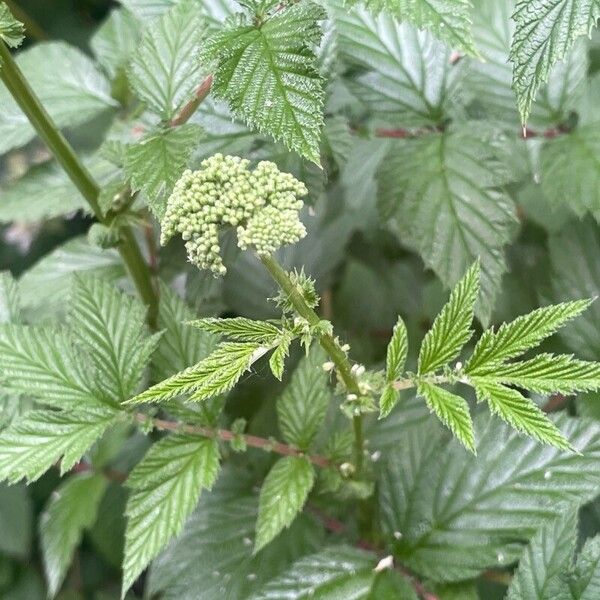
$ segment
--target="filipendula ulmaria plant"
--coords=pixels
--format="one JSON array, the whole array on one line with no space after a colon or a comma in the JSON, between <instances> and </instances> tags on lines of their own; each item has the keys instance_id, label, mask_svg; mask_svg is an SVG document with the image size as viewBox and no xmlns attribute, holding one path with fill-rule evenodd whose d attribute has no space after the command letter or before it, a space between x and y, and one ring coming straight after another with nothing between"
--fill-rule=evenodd
<instances>
[{"instance_id":1,"label":"filipendula ulmaria plant","mask_svg":"<svg viewBox=\"0 0 600 600\"><path fill-rule=\"evenodd\" d=\"M594 538L576 553L577 507L596 498L599 488L600 432L593 420L599 364L551 352L547 338L564 326L561 341L590 361L598 356L594 316L570 322L590 305L584 300L546 306L509 321L538 305L534 249L549 248L556 290L540 284L545 296L568 298L597 294L599 240L594 221L564 226L566 212L548 212L545 199L560 211L598 216L600 144L593 106L597 62L583 39L598 23L600 6L596 0L469 0L328 2L247 0L238 3L123 0L89 43L95 58L57 41L31 47L13 57L25 30L1 1L0 5L0 154L27 145L38 134L58 162L34 166L1 193L0 219L35 222L85 208L97 219L85 238L70 241L17 281L0 273L0 477L13 487L0 486L0 596L43 597L35 568L29 568L29 483L39 506L39 546L49 597L65 587L88 591L101 584L90 564L123 564L122 594L184 598L309 598L343 594L361 598L476 597L474 577L511 578L506 567L522 557L508 590L508 599L595 597L600 546ZM101 151L79 158L58 128L75 129L97 117L114 120ZM429 287L416 254L453 293L436 318L431 319ZM162 224L162 242L183 237L192 268L177 263L177 242L158 252L146 206ZM253 313L267 296L262 267L279 287L269 319L213 316ZM401 309L382 367L368 350ZM515 239L517 213L528 238L513 247L520 260L509 268L503 249ZM534 145L515 138L517 108L539 138ZM115 288L125 265L142 303ZM298 217L304 201L316 207L319 224ZM564 402L578 418L547 415L546 410ZM140 226L148 246L149 266L132 231ZM193 310L158 275L185 289ZM234 263L225 248L234 238L243 252ZM338 339L330 319L343 328L353 347ZM122 562L120 523L111 518L126 513ZM361 550L322 535L327 528ZM549 241L530 229L532 221L550 234ZM55 485L50 473L56 467L66 479ZM267 451L277 460L261 459L252 449ZM510 293L499 292L507 270ZM508 297L523 306L497 306ZM488 330L490 319L509 322ZM426 334L417 353L412 341ZM28 19L30 35L40 28Z\"/></svg>"}]
</instances>

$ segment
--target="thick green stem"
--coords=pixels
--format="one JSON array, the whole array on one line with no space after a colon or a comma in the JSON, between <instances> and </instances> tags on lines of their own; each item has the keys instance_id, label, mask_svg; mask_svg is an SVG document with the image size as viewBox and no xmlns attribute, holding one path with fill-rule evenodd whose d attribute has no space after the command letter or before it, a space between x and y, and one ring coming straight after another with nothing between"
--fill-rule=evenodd
<instances>
[{"instance_id":1,"label":"thick green stem","mask_svg":"<svg viewBox=\"0 0 600 600\"><path fill-rule=\"evenodd\" d=\"M95 216L101 223L110 224L110 218L104 216L98 202L100 188L60 131L35 94L5 44L0 39L0 78L46 145L90 206ZM124 225L121 229L121 242L118 249L142 300L148 307L148 321L151 326L155 328L158 306L158 297L152 281L151 275L130 228Z\"/></svg>"},{"instance_id":2,"label":"thick green stem","mask_svg":"<svg viewBox=\"0 0 600 600\"><path fill-rule=\"evenodd\" d=\"M298 291L287 273L272 256L262 256L261 261L276 282L288 297L298 314L307 320L311 326L317 326L321 320L319 316L306 302L302 294ZM321 345L335 365L338 375L351 394L360 395L360 390L358 382L351 369L351 365L344 351L336 338L328 334L322 334L319 339ZM353 419L356 470L358 478L363 473L364 440L362 422L362 415L355 415Z\"/></svg>"}]
</instances>

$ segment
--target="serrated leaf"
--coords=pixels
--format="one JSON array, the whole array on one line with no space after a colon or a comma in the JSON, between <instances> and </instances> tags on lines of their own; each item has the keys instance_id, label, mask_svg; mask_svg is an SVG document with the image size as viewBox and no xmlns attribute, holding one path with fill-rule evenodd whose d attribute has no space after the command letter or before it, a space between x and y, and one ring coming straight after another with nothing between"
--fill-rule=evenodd
<instances>
[{"instance_id":1,"label":"serrated leaf","mask_svg":"<svg viewBox=\"0 0 600 600\"><path fill-rule=\"evenodd\" d=\"M76 237L61 245L38 261L35 265L25 272L19 280L19 285L24 309L31 312L34 317L41 320L49 314L62 311L66 305L72 280L74 274L93 274L113 281L125 275L125 271L118 253L114 249L104 250L90 245L85 237Z\"/></svg>"},{"instance_id":2,"label":"serrated leaf","mask_svg":"<svg viewBox=\"0 0 600 600\"><path fill-rule=\"evenodd\" d=\"M158 328L163 331L153 361L154 367L160 378L166 378L200 361L208 356L215 347L216 339L211 335L193 328L186 324L196 316L183 300L170 288L165 284L161 282L160 289L160 299L158 319Z\"/></svg>"},{"instance_id":3,"label":"serrated leaf","mask_svg":"<svg viewBox=\"0 0 600 600\"><path fill-rule=\"evenodd\" d=\"M145 323L146 310L138 300L119 292L111 283L96 277L85 276L75 278L69 323L76 338L92 359L97 374L98 384L111 399L119 403L129 398L138 388L145 368L158 341L156 336L150 336Z\"/></svg>"},{"instance_id":4,"label":"serrated leaf","mask_svg":"<svg viewBox=\"0 0 600 600\"><path fill-rule=\"evenodd\" d=\"M454 436L468 449L476 455L473 427L468 405L464 399L438 386L425 382L421 382L418 387L418 394L424 397L429 408L452 432Z\"/></svg>"},{"instance_id":5,"label":"serrated leaf","mask_svg":"<svg viewBox=\"0 0 600 600\"><path fill-rule=\"evenodd\" d=\"M0 222L5 222L15 221L27 223L36 223L42 220L68 214L80 210L90 213L90 209L78 190L61 167L54 161L35 166L28 170L25 175L8 186L1 189L2 199L0 206ZM109 163L98 157L90 157L83 161L97 181L104 183L114 174L115 168Z\"/></svg>"},{"instance_id":6,"label":"serrated leaf","mask_svg":"<svg viewBox=\"0 0 600 600\"><path fill-rule=\"evenodd\" d=\"M182 394L194 394L190 400L199 401L222 394L232 389L241 377L258 358L262 357L270 348L262 346L256 343L231 343L221 343L215 351L197 364L157 384L128 401L131 404L166 401Z\"/></svg>"},{"instance_id":7,"label":"serrated leaf","mask_svg":"<svg viewBox=\"0 0 600 600\"><path fill-rule=\"evenodd\" d=\"M526 315L521 316L509 323L503 323L496 332L491 329L486 330L479 340L470 358L465 367L465 373L472 376L484 373L490 366L518 356L531 349L535 348L545 339L553 334L571 320L578 316L589 307L591 300L579 300L549 306L537 309Z\"/></svg>"},{"instance_id":8,"label":"serrated leaf","mask_svg":"<svg viewBox=\"0 0 600 600\"><path fill-rule=\"evenodd\" d=\"M587 540L578 557L574 572L574 577L575 581L571 583L571 593L574 600L594 600L600 592L600 536L596 536L594 539Z\"/></svg>"},{"instance_id":9,"label":"serrated leaf","mask_svg":"<svg viewBox=\"0 0 600 600\"><path fill-rule=\"evenodd\" d=\"M285 361L289 354L290 345L294 338L292 334L286 331L280 338L270 358L269 363L272 373L280 382L282 379L285 367Z\"/></svg>"},{"instance_id":10,"label":"serrated leaf","mask_svg":"<svg viewBox=\"0 0 600 600\"><path fill-rule=\"evenodd\" d=\"M542 148L540 156L542 189L545 197L556 206L566 206L581 217L588 211L595 215L600 214L600 122L579 127L568 133L546 142Z\"/></svg>"},{"instance_id":11,"label":"serrated leaf","mask_svg":"<svg viewBox=\"0 0 600 600\"><path fill-rule=\"evenodd\" d=\"M78 126L98 116L107 110L116 107L117 103L112 99L108 82L88 57L79 50L62 42L43 42L19 53L16 60L28 81L44 106L59 128ZM24 145L35 137L35 130L5 87L0 84L0 154Z\"/></svg>"},{"instance_id":12,"label":"serrated leaf","mask_svg":"<svg viewBox=\"0 0 600 600\"><path fill-rule=\"evenodd\" d=\"M277 401L277 410L279 427L285 441L304 450L308 449L322 425L331 399L331 392L328 385L328 375L323 369L322 365L327 358L323 350L317 345L313 344L307 356L303 357L293 374L283 393Z\"/></svg>"},{"instance_id":13,"label":"serrated leaf","mask_svg":"<svg viewBox=\"0 0 600 600\"><path fill-rule=\"evenodd\" d=\"M480 266L478 260L470 268L454 288L449 299L436 318L430 330L424 338L420 350L418 364L418 371L419 375L435 372L438 369L457 357L463 347L469 340L474 332L471 328L474 314L474 308L479 292Z\"/></svg>"},{"instance_id":14,"label":"serrated leaf","mask_svg":"<svg viewBox=\"0 0 600 600\"><path fill-rule=\"evenodd\" d=\"M356 8L350 10L337 1L332 7L340 52L345 61L353 65L368 69L366 73L354 75L347 83L351 90L372 113L387 121L407 127L421 127L441 124L451 114L457 87L462 71L462 64L452 65L450 61L451 50L434 39L432 35L407 24L399 24L393 16L385 14L374 16L364 9Z\"/></svg>"},{"instance_id":15,"label":"serrated leaf","mask_svg":"<svg viewBox=\"0 0 600 600\"><path fill-rule=\"evenodd\" d=\"M488 378L503 384L516 386L539 393L556 393L569 394L579 391L592 391L600 388L600 363L580 361L569 355L540 354L530 360L490 366L488 374L482 374L478 379Z\"/></svg>"},{"instance_id":16,"label":"serrated leaf","mask_svg":"<svg viewBox=\"0 0 600 600\"><path fill-rule=\"evenodd\" d=\"M387 382L393 382L401 377L404 371L408 350L408 337L406 327L401 317L399 316L396 324L393 329L392 336L387 348L386 359L386 378Z\"/></svg>"},{"instance_id":17,"label":"serrated leaf","mask_svg":"<svg viewBox=\"0 0 600 600\"><path fill-rule=\"evenodd\" d=\"M472 6L470 0L406 0L399 2L392 0L362 0L362 4L376 14L382 11L387 12L401 21L407 21L419 29L426 29L430 31L439 39L447 43L450 47L462 50L468 54L477 55L471 31L471 18ZM353 0L350 4L356 4L358 0Z\"/></svg>"},{"instance_id":18,"label":"serrated leaf","mask_svg":"<svg viewBox=\"0 0 600 600\"><path fill-rule=\"evenodd\" d=\"M254 548L255 554L270 542L284 529L289 527L303 507L309 493L313 486L315 477L314 468L306 458L302 457L287 456L278 460L272 468L266 478L261 489L257 522L256 527L256 538Z\"/></svg>"},{"instance_id":19,"label":"serrated leaf","mask_svg":"<svg viewBox=\"0 0 600 600\"><path fill-rule=\"evenodd\" d=\"M9 271L0 271L0 324L15 324L19 322L21 318L21 309L20 294L17 282Z\"/></svg>"},{"instance_id":20,"label":"serrated leaf","mask_svg":"<svg viewBox=\"0 0 600 600\"><path fill-rule=\"evenodd\" d=\"M6 389L32 396L42 403L59 408L75 408L87 406L99 408L104 399L98 389L89 365L75 349L70 333L64 329L46 328L18 325L5 325L0 327L0 373Z\"/></svg>"},{"instance_id":21,"label":"serrated leaf","mask_svg":"<svg viewBox=\"0 0 600 600\"><path fill-rule=\"evenodd\" d=\"M396 405L400 399L400 392L394 388L392 384L387 384L384 388L379 401L380 409L380 419L387 417Z\"/></svg>"},{"instance_id":22,"label":"serrated leaf","mask_svg":"<svg viewBox=\"0 0 600 600\"><path fill-rule=\"evenodd\" d=\"M140 32L140 24L131 12L122 8L115 8L109 15L90 40L90 46L99 63L110 78L114 79L123 70L137 46Z\"/></svg>"},{"instance_id":23,"label":"serrated leaf","mask_svg":"<svg viewBox=\"0 0 600 600\"><path fill-rule=\"evenodd\" d=\"M345 597L360 600L379 596L370 596L376 577L374 570L377 560L374 555L358 549L347 546L332 546L312 555L304 557L294 563L283 573L271 581L258 593L252 596L253 600L299 600L310 597L319 598Z\"/></svg>"},{"instance_id":24,"label":"serrated leaf","mask_svg":"<svg viewBox=\"0 0 600 600\"><path fill-rule=\"evenodd\" d=\"M202 131L200 127L194 124L188 123L181 126L156 130L143 138L138 143L128 146L125 153L124 170L131 183L133 190L144 190L150 207L157 218L163 218L168 196L185 169L199 139Z\"/></svg>"},{"instance_id":25,"label":"serrated leaf","mask_svg":"<svg viewBox=\"0 0 600 600\"><path fill-rule=\"evenodd\" d=\"M319 42L322 33L317 22L325 18L324 9L311 2L301 2L285 8L257 26L240 18L229 21L229 26L212 36L206 43L203 50L204 59L216 63L212 89L216 97L227 101L234 115L252 127L285 143L288 148L297 152L312 162L320 164L319 142L323 125L323 83L316 66L316 58L312 47Z\"/></svg>"},{"instance_id":26,"label":"serrated leaf","mask_svg":"<svg viewBox=\"0 0 600 600\"><path fill-rule=\"evenodd\" d=\"M596 465L600 452L600 426L594 422L562 416L552 419L579 454L560 450L523 437L492 417L475 419L478 456L465 455L461 446L455 443L435 446L409 482L398 481L385 475L380 483L382 517L386 531L399 559L422 575L440 581L457 581L475 577L484 569L507 565L518 559L523 549L522 542L528 540L542 524L564 512L567 506L583 504L596 496L600 478ZM401 471L412 457L397 451L389 456L390 464L397 463L394 469ZM401 486L404 500L401 504L394 501L397 486ZM428 437L420 441L430 446ZM400 531L400 540L393 534Z\"/></svg>"},{"instance_id":27,"label":"serrated leaf","mask_svg":"<svg viewBox=\"0 0 600 600\"><path fill-rule=\"evenodd\" d=\"M498 187L503 183L504 175L492 156L490 144L472 130L456 130L437 135L426 135L419 139L394 144L382 164L378 176L380 209L402 241L414 247L447 287L453 286L462 276L475 259L480 258L481 268L481 297L475 313L484 321L488 320L506 266L503 248L512 238L515 226L514 206L509 196Z\"/></svg>"},{"instance_id":28,"label":"serrated leaf","mask_svg":"<svg viewBox=\"0 0 600 600\"><path fill-rule=\"evenodd\" d=\"M20 46L24 38L25 30L24 25L13 16L8 6L4 2L0 2L0 39L10 47L13 48Z\"/></svg>"},{"instance_id":29,"label":"serrated leaf","mask_svg":"<svg viewBox=\"0 0 600 600\"><path fill-rule=\"evenodd\" d=\"M129 77L133 90L146 105L164 121L172 120L185 104L192 99L194 92L205 76L201 63L197 58L198 47L202 41L203 19L198 2L184 1L175 6L151 24L143 34L139 47L132 57L129 70Z\"/></svg>"},{"instance_id":30,"label":"serrated leaf","mask_svg":"<svg viewBox=\"0 0 600 600\"><path fill-rule=\"evenodd\" d=\"M45 410L32 410L15 421L0 434L0 479L13 483L23 479L29 482L35 481L56 463L60 460L60 468L62 475L73 467L90 447L114 421L118 413L107 407L87 407L62 412Z\"/></svg>"},{"instance_id":31,"label":"serrated leaf","mask_svg":"<svg viewBox=\"0 0 600 600\"><path fill-rule=\"evenodd\" d=\"M212 318L206 318L190 321L187 325L218 335L224 336L238 342L272 343L281 336L282 330L271 322L255 320L242 317L226 318L228 319Z\"/></svg>"},{"instance_id":32,"label":"serrated leaf","mask_svg":"<svg viewBox=\"0 0 600 600\"><path fill-rule=\"evenodd\" d=\"M229 479L236 481L234 486L222 482L228 476L225 471L213 492L203 495L197 509L188 520L181 536L170 544L162 555L153 562L148 582L148 591L152 594L159 594L166 600L198 600L198 590L202 589L202 600L220 600L224 598L248 598L270 580L279 574L295 560L308 553L317 551L323 540L323 527L307 515L300 515L290 528L282 532L279 537L256 555L251 552L257 511L257 498L241 490L239 472L229 473Z\"/></svg>"},{"instance_id":33,"label":"serrated leaf","mask_svg":"<svg viewBox=\"0 0 600 600\"><path fill-rule=\"evenodd\" d=\"M600 16L600 2L596 0L518 0L513 15L516 25L509 59L513 65L513 87L517 96L517 102L523 123L527 121L537 90L547 79L552 66L564 58L578 37L590 34Z\"/></svg>"},{"instance_id":34,"label":"serrated leaf","mask_svg":"<svg viewBox=\"0 0 600 600\"><path fill-rule=\"evenodd\" d=\"M515 101L515 94L511 87L512 79L512 67L507 60L514 32L514 23L511 18L515 8L515 0L480 0L474 3L474 21L473 26L475 42L477 48L484 61L472 61L466 74L465 87L472 95L477 104L483 107L488 117L501 122L513 130L518 118L518 111ZM566 56L564 61L557 64L549 71L548 84L541 87L536 102L532 107L529 122L533 129L555 126L567 120L570 111L575 109L582 94L588 66L587 51L584 43L577 43L572 51Z\"/></svg>"},{"instance_id":35,"label":"serrated leaf","mask_svg":"<svg viewBox=\"0 0 600 600\"><path fill-rule=\"evenodd\" d=\"M570 566L575 547L578 523L576 510L567 511L555 519L550 521L540 529L532 539L519 563L519 567L516 571L507 593L506 600L555 600L559 598L572 599L565 575Z\"/></svg>"},{"instance_id":36,"label":"serrated leaf","mask_svg":"<svg viewBox=\"0 0 600 600\"><path fill-rule=\"evenodd\" d=\"M51 496L49 503L40 517L40 541L45 574L50 598L55 596L62 583L73 558L74 551L81 541L84 530L90 528L96 519L99 504L108 482L102 475L88 474L79 474L73 476L55 490Z\"/></svg>"},{"instance_id":37,"label":"serrated leaf","mask_svg":"<svg viewBox=\"0 0 600 600\"><path fill-rule=\"evenodd\" d=\"M538 440L543 443L549 444L563 450L572 450L570 444L540 408L532 401L516 390L493 382L473 378L471 382L474 386L479 400L487 402L493 414L497 415L517 430Z\"/></svg>"},{"instance_id":38,"label":"serrated leaf","mask_svg":"<svg viewBox=\"0 0 600 600\"><path fill-rule=\"evenodd\" d=\"M152 446L146 455L130 474L126 484L132 491L127 505L126 514L128 518L123 569L123 596L144 569L171 539L179 535L187 518L195 508L202 489L211 489L216 479L219 467L219 450L215 440L177 434L171 435Z\"/></svg>"}]
</instances>

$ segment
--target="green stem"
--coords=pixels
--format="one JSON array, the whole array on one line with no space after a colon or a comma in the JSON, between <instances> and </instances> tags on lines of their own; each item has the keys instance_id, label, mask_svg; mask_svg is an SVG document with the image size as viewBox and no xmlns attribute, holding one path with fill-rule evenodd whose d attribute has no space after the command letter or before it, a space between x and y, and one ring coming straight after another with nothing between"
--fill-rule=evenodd
<instances>
[{"instance_id":1,"label":"green stem","mask_svg":"<svg viewBox=\"0 0 600 600\"><path fill-rule=\"evenodd\" d=\"M317 326L321 320L319 316L306 302L304 298L294 285L289 276L273 256L261 256L261 261L276 282L288 297L298 314L307 320L311 326ZM321 345L327 353L336 368L338 375L350 393L360 395L360 390L358 382L351 369L350 363L338 340L329 334L322 334L319 339ZM364 449L364 440L362 422L362 415L355 415L353 419L355 458L355 463L357 477L362 476Z\"/></svg>"},{"instance_id":2,"label":"green stem","mask_svg":"<svg viewBox=\"0 0 600 600\"><path fill-rule=\"evenodd\" d=\"M103 224L110 224L111 217L105 217L98 202L100 188L88 170L76 154L45 109L32 89L4 43L0 40L0 78L31 123L40 137L46 145L90 206L96 218ZM158 297L150 273L130 228L124 225L121 229L121 242L118 248L123 260L143 302L148 306L148 321L151 327L155 328L158 308Z\"/></svg>"}]
</instances>

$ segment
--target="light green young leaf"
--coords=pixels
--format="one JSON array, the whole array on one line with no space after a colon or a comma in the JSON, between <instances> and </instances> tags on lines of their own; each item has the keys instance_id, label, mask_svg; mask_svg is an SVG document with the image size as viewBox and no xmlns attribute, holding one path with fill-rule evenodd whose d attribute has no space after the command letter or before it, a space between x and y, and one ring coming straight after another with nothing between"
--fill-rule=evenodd
<instances>
[{"instance_id":1,"label":"light green young leaf","mask_svg":"<svg viewBox=\"0 0 600 600\"><path fill-rule=\"evenodd\" d=\"M271 322L255 320L242 317L236 317L227 319L213 318L207 318L191 321L187 324L189 325L214 334L224 336L236 342L250 342L270 344L275 342L282 334L282 330Z\"/></svg>"},{"instance_id":2,"label":"light green young leaf","mask_svg":"<svg viewBox=\"0 0 600 600\"><path fill-rule=\"evenodd\" d=\"M89 207L77 189L63 169L56 162L52 161L31 168L22 177L1 190L2 200L0 204L0 222L18 221L26 223L36 223L42 220L68 214L80 210L89 213ZM96 179L101 183L106 182L115 172L114 166L98 157L89 157L83 161ZM27 210L23 208L26 202Z\"/></svg>"},{"instance_id":3,"label":"light green young leaf","mask_svg":"<svg viewBox=\"0 0 600 600\"><path fill-rule=\"evenodd\" d=\"M302 558L295 562L283 573L268 583L260 592L253 596L251 600L301 600L308 597L321 598L347 598L360 599L377 598L370 595L376 578L375 567L378 559L372 554L347 546L332 546L317 553Z\"/></svg>"},{"instance_id":4,"label":"light green young leaf","mask_svg":"<svg viewBox=\"0 0 600 600\"><path fill-rule=\"evenodd\" d=\"M254 362L268 352L270 348L254 343L232 343L221 343L214 352L197 364L157 384L128 401L129 404L166 401L182 394L193 394L192 401L201 401L222 394L232 389L242 376Z\"/></svg>"},{"instance_id":5,"label":"light green young leaf","mask_svg":"<svg viewBox=\"0 0 600 600\"><path fill-rule=\"evenodd\" d=\"M573 503L579 506L596 497L600 478L596 463L600 455L600 424L584 419L572 419L563 415L552 419L578 453L566 452L522 436L496 419L483 415L475 420L478 456L467 455L459 444L452 442L448 445L433 444L427 457L415 472L414 453L390 450L389 463L395 466L391 474L408 470L412 478L400 478L384 475L380 482L380 507L385 532L394 546L396 556L421 575L439 581L458 581L476 577L486 569L506 566L517 560L523 550L523 541L530 539L541 525L570 509ZM429 438L420 436L421 443ZM400 532L400 540L393 533Z\"/></svg>"},{"instance_id":6,"label":"light green young leaf","mask_svg":"<svg viewBox=\"0 0 600 600\"><path fill-rule=\"evenodd\" d=\"M18 280L24 309L29 310L36 319L42 320L50 314L63 311L68 302L68 297L71 286L73 275L88 273L113 281L125 275L125 270L117 250L104 250L90 245L85 237L76 237L58 247L39 261Z\"/></svg>"},{"instance_id":7,"label":"light green young leaf","mask_svg":"<svg viewBox=\"0 0 600 600\"><path fill-rule=\"evenodd\" d=\"M380 419L387 417L396 405L400 399L400 392L394 388L392 384L387 384L384 388L379 401L380 409Z\"/></svg>"},{"instance_id":8,"label":"light green young leaf","mask_svg":"<svg viewBox=\"0 0 600 600\"><path fill-rule=\"evenodd\" d=\"M600 16L600 0L518 0L513 17L516 23L516 28L510 54L510 60L513 65L513 87L517 96L517 102L523 124L527 121L537 91L541 84L545 82L553 65L564 58L578 37L590 34Z\"/></svg>"},{"instance_id":9,"label":"light green young leaf","mask_svg":"<svg viewBox=\"0 0 600 600\"><path fill-rule=\"evenodd\" d=\"M340 52L346 62L368 70L363 74L357 74L347 81L352 92L378 117L408 127L417 127L437 125L443 122L451 113L457 86L462 74L462 64L453 65L450 60L451 50L433 38L428 32L420 31L408 24L399 24L393 16L385 14L374 16L364 9L357 8L350 10L340 2L334 2L331 7L337 33Z\"/></svg>"},{"instance_id":10,"label":"light green young leaf","mask_svg":"<svg viewBox=\"0 0 600 600\"><path fill-rule=\"evenodd\" d=\"M437 416L452 432L456 437L467 449L476 454L472 419L469 412L469 408L467 402L462 398L438 386L425 382L421 382L418 387L418 394L424 397L428 406Z\"/></svg>"},{"instance_id":11,"label":"light green young leaf","mask_svg":"<svg viewBox=\"0 0 600 600\"><path fill-rule=\"evenodd\" d=\"M600 214L600 123L593 123L582 127L578 127L569 133L547 141L541 149L541 180L544 196L556 205L562 207L566 206L581 217L588 211L595 215Z\"/></svg>"},{"instance_id":12,"label":"light green young leaf","mask_svg":"<svg viewBox=\"0 0 600 600\"><path fill-rule=\"evenodd\" d=\"M117 103L111 98L109 83L87 56L79 50L62 42L43 42L26 49L17 56L17 63L44 106L59 128L78 126L98 116L109 109L116 107ZM0 154L25 145L36 136L35 130L5 87L0 85Z\"/></svg>"},{"instance_id":13,"label":"light green young leaf","mask_svg":"<svg viewBox=\"0 0 600 600\"><path fill-rule=\"evenodd\" d=\"M600 363L582 361L575 359L569 355L540 354L529 360L503 364L495 364L489 368L488 372L477 377L477 380L489 379L507 385L516 386L539 393L554 393L571 394L578 391L594 391L600 387Z\"/></svg>"},{"instance_id":14,"label":"light green young leaf","mask_svg":"<svg viewBox=\"0 0 600 600\"><path fill-rule=\"evenodd\" d=\"M124 169L134 191L143 190L146 195L150 207L157 218L163 218L168 196L185 169L198 141L201 135L201 128L194 124L188 123L179 127L155 130L143 138L140 142L127 147L125 155Z\"/></svg>"},{"instance_id":15,"label":"light green young leaf","mask_svg":"<svg viewBox=\"0 0 600 600\"><path fill-rule=\"evenodd\" d=\"M21 309L20 294L17 282L9 271L0 271L0 324L15 324L19 322L21 318Z\"/></svg>"},{"instance_id":16,"label":"light green young leaf","mask_svg":"<svg viewBox=\"0 0 600 600\"><path fill-rule=\"evenodd\" d=\"M272 373L280 382L282 379L285 367L285 361L289 354L290 346L294 338L292 334L286 331L279 339L275 348L270 358L269 363Z\"/></svg>"},{"instance_id":17,"label":"light green young leaf","mask_svg":"<svg viewBox=\"0 0 600 600\"><path fill-rule=\"evenodd\" d=\"M95 522L100 501L105 491L108 481L100 474L79 474L71 477L56 489L40 518L40 541L45 574L48 586L48 594L51 599L59 590L73 558L74 551L81 541L84 530L89 529Z\"/></svg>"},{"instance_id":18,"label":"light green young leaf","mask_svg":"<svg viewBox=\"0 0 600 600\"><path fill-rule=\"evenodd\" d=\"M419 355L418 366L418 373L421 375L434 372L457 357L464 345L471 337L473 333L471 328L474 314L474 308L479 292L480 266L478 260L470 268L454 288L449 299L436 318L430 330L423 339Z\"/></svg>"},{"instance_id":19,"label":"light green young leaf","mask_svg":"<svg viewBox=\"0 0 600 600\"><path fill-rule=\"evenodd\" d=\"M112 81L123 71L123 70L137 46L140 32L140 24L131 12L123 8L117 8L112 11L90 40L90 46L99 63Z\"/></svg>"},{"instance_id":20,"label":"light green young leaf","mask_svg":"<svg viewBox=\"0 0 600 600\"><path fill-rule=\"evenodd\" d=\"M71 469L91 446L115 420L119 413L107 407L87 407L65 411L35 410L30 411L15 421L0 434L0 480L6 480L10 483L15 483L24 478L28 483L34 481L60 460L62 474Z\"/></svg>"},{"instance_id":21,"label":"light green young leaf","mask_svg":"<svg viewBox=\"0 0 600 600\"><path fill-rule=\"evenodd\" d=\"M157 336L150 336L145 323L146 310L138 300L118 291L111 283L96 277L75 277L69 322L75 337L88 352L95 367L99 387L105 391L109 398L119 403L129 398L136 390L139 385L145 368L158 341Z\"/></svg>"},{"instance_id":22,"label":"light green young leaf","mask_svg":"<svg viewBox=\"0 0 600 600\"><path fill-rule=\"evenodd\" d=\"M445 42L451 47L461 50L471 55L477 55L471 31L471 19L472 5L469 0L405 0L400 2L395 0L362 0L362 4L375 13L386 11L401 21L407 21L419 29L426 29L430 31L439 39ZM351 5L360 2L360 0L352 0Z\"/></svg>"},{"instance_id":23,"label":"light green young leaf","mask_svg":"<svg viewBox=\"0 0 600 600\"><path fill-rule=\"evenodd\" d=\"M272 468L265 480L261 489L259 504L259 510L256 528L256 538L254 548L255 554L270 542L284 529L289 527L303 507L309 493L313 486L315 477L314 468L306 458L290 456L279 459Z\"/></svg>"},{"instance_id":24,"label":"light green young leaf","mask_svg":"<svg viewBox=\"0 0 600 600\"><path fill-rule=\"evenodd\" d=\"M572 596L569 587L567 576L575 549L578 527L577 510L566 510L564 514L544 525L534 536L523 554L508 590L506 600L550 600L562 598L570 600L576 600L580 596Z\"/></svg>"},{"instance_id":25,"label":"light green young leaf","mask_svg":"<svg viewBox=\"0 0 600 600\"><path fill-rule=\"evenodd\" d=\"M216 339L211 334L192 328L187 323L196 316L183 300L168 286L161 281L160 290L160 299L158 321L158 328L163 332L153 359L154 368L159 376L163 379L183 370L207 357L215 347Z\"/></svg>"},{"instance_id":26,"label":"light green young leaf","mask_svg":"<svg viewBox=\"0 0 600 600\"><path fill-rule=\"evenodd\" d=\"M126 484L132 491L127 505L126 514L128 518L126 533L122 597L140 574L172 538L179 535L187 518L195 508L202 490L211 488L217 477L219 466L219 450L215 440L178 434L169 436L154 444L143 459L130 474Z\"/></svg>"},{"instance_id":27,"label":"light green young leaf","mask_svg":"<svg viewBox=\"0 0 600 600\"><path fill-rule=\"evenodd\" d=\"M404 371L408 350L408 339L406 327L401 317L399 316L396 324L393 329L392 337L387 347L386 362L386 379L388 383L393 382L401 377Z\"/></svg>"},{"instance_id":28,"label":"light green young leaf","mask_svg":"<svg viewBox=\"0 0 600 600\"><path fill-rule=\"evenodd\" d=\"M0 2L0 39L10 47L13 48L20 46L24 38L25 30L23 23L15 19L5 2Z\"/></svg>"},{"instance_id":29,"label":"light green young leaf","mask_svg":"<svg viewBox=\"0 0 600 600\"><path fill-rule=\"evenodd\" d=\"M499 186L503 185L505 176L492 154L491 144L473 130L452 130L394 144L382 164L378 176L380 209L402 241L414 247L447 287L454 286L477 257L481 262L481 295L476 312L483 323L489 319L506 265L503 248L513 237L516 223L513 201Z\"/></svg>"},{"instance_id":30,"label":"light green young leaf","mask_svg":"<svg viewBox=\"0 0 600 600\"><path fill-rule=\"evenodd\" d=\"M471 376L482 374L493 365L498 364L506 360L517 357L527 351L536 347L544 340L588 308L591 300L579 300L549 306L537 309L530 313L522 316L509 323L503 323L495 333L492 329L486 330L479 340L471 357L465 367L465 373Z\"/></svg>"},{"instance_id":31,"label":"light green young leaf","mask_svg":"<svg viewBox=\"0 0 600 600\"><path fill-rule=\"evenodd\" d=\"M197 55L199 46L203 38L204 24L199 3L187 0L178 4L152 23L144 33L141 42L130 63L129 77L133 90L146 105L164 121L171 120L187 102L191 100L195 90L203 80L205 73Z\"/></svg>"},{"instance_id":32,"label":"light green young leaf","mask_svg":"<svg viewBox=\"0 0 600 600\"><path fill-rule=\"evenodd\" d=\"M474 386L479 400L487 402L493 414L497 415L505 421L512 427L523 433L536 439L543 443L551 445L563 450L572 450L571 446L554 424L536 404L516 390L490 381L473 378L471 382Z\"/></svg>"},{"instance_id":33,"label":"light green young leaf","mask_svg":"<svg viewBox=\"0 0 600 600\"><path fill-rule=\"evenodd\" d=\"M85 406L100 407L103 399L99 391L89 366L75 350L72 339L68 331L51 328L41 328L17 325L5 325L0 327L0 373L5 389L31 396L46 404L60 408L77 408Z\"/></svg>"},{"instance_id":34,"label":"light green young leaf","mask_svg":"<svg viewBox=\"0 0 600 600\"><path fill-rule=\"evenodd\" d=\"M308 355L303 358L294 372L289 383L281 396L277 401L277 408L279 427L283 437L287 442L304 450L308 449L323 423L331 397L331 392L328 385L328 376L321 366L327 359L321 347L313 343Z\"/></svg>"},{"instance_id":35,"label":"light green young leaf","mask_svg":"<svg viewBox=\"0 0 600 600\"><path fill-rule=\"evenodd\" d=\"M227 101L234 115L262 133L266 133L316 164L320 164L320 150L319 145L323 123L323 82L317 70L313 47L318 44L322 34L317 22L325 18L323 8L311 2L303 1L288 7L272 16L258 26L240 18L229 21L229 26L212 36L206 43L203 50L204 60L215 63L213 91L216 97Z\"/></svg>"}]
</instances>

